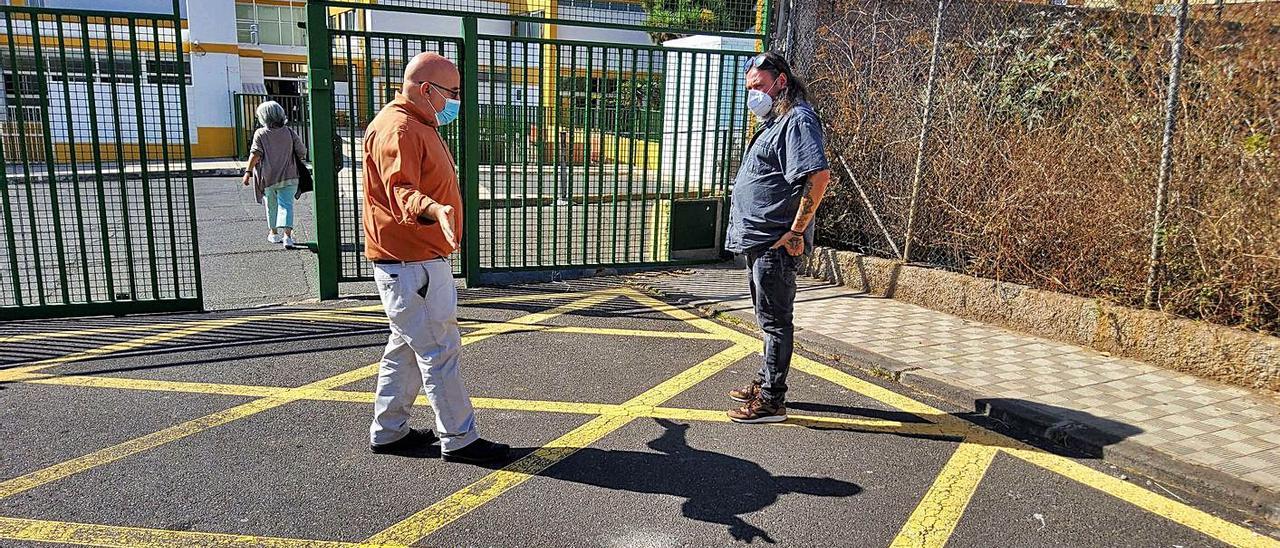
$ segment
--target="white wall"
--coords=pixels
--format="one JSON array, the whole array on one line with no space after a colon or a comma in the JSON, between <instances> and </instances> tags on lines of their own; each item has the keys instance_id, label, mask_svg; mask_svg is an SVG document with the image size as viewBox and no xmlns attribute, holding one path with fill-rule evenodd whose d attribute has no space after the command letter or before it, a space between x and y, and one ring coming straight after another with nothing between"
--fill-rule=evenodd
<instances>
[{"instance_id":1,"label":"white wall","mask_svg":"<svg viewBox=\"0 0 1280 548\"><path fill-rule=\"evenodd\" d=\"M191 4L189 12L189 31L188 40L193 43L191 61L192 86L188 88L189 119L193 143L197 138L196 127L233 127L231 93L242 90L242 67L237 54L203 52L193 44L237 44L235 24L235 0L189 0ZM258 81L261 82L261 62L258 66Z\"/></svg>"},{"instance_id":2,"label":"white wall","mask_svg":"<svg viewBox=\"0 0 1280 548\"><path fill-rule=\"evenodd\" d=\"M234 0L192 0L193 9L189 10L188 24L189 30L189 39L205 43L232 44L237 43L235 4Z\"/></svg>"}]
</instances>

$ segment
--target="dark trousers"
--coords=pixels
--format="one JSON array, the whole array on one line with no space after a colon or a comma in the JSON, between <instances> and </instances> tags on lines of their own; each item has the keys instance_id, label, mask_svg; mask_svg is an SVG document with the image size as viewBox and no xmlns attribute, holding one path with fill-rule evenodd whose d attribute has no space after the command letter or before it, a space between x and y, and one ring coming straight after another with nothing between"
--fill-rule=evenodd
<instances>
[{"instance_id":1,"label":"dark trousers","mask_svg":"<svg viewBox=\"0 0 1280 548\"><path fill-rule=\"evenodd\" d=\"M796 291L796 275L798 258L790 256L783 248L748 253L746 257L750 278L750 290L758 324L764 335L764 360L758 375L761 385L761 394L765 400L777 403L785 401L786 381L792 358L794 342L793 310Z\"/></svg>"}]
</instances>

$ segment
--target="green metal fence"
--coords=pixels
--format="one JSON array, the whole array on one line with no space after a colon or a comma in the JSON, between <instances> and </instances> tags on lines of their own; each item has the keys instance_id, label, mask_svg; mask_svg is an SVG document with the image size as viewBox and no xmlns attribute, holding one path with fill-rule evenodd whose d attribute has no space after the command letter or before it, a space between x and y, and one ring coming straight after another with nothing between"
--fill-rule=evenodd
<instances>
[{"instance_id":1,"label":"green metal fence","mask_svg":"<svg viewBox=\"0 0 1280 548\"><path fill-rule=\"evenodd\" d=\"M459 0L403 0L388 4L324 0L308 4L313 140L322 143L333 130L347 142L349 157L359 158L363 128L399 87L405 62L419 51L436 51L457 62L463 74L463 112L459 122L447 127L444 135L456 154L464 199L464 243L453 265L470 283L484 281L487 275L518 271L680 264L718 258L727 194L749 134L749 118L745 106L743 63L760 47L757 18L768 11L754 0L725 0L734 7L710 22L667 19L661 9L643 13L630 4L559 1L546 4L559 9L514 13L510 4ZM363 256L362 177L358 160L326 182L325 158L316 157L318 224L332 220L333 236L319 228L321 298L336 297L338 282L371 279L372 267ZM420 21L433 35L375 32L388 13L398 20L396 28L411 28L411 17L433 16ZM707 34L673 47L651 45L650 35L691 31ZM460 37L439 37L441 16L456 16ZM551 38L544 25L554 25L561 35L594 36L602 40ZM493 34L506 21L509 34ZM616 31L620 43L602 41ZM591 33L566 32L570 27Z\"/></svg>"},{"instance_id":2,"label":"green metal fence","mask_svg":"<svg viewBox=\"0 0 1280 548\"><path fill-rule=\"evenodd\" d=\"M145 14L0 5L0 21L8 38L0 50L0 72L5 94L0 119L0 150L6 170L0 176L0 232L0 319L200 309L201 294L190 161L189 129L185 111L189 72L182 44L177 0L171 14Z\"/></svg>"},{"instance_id":3,"label":"green metal fence","mask_svg":"<svg viewBox=\"0 0 1280 548\"><path fill-rule=\"evenodd\" d=\"M311 152L311 136L307 100L305 96L234 93L232 102L234 113L236 156L242 160L247 160L253 136L260 125L256 118L256 109L265 101L274 101L280 104L285 111L288 118L288 126L301 135L310 155Z\"/></svg>"}]
</instances>

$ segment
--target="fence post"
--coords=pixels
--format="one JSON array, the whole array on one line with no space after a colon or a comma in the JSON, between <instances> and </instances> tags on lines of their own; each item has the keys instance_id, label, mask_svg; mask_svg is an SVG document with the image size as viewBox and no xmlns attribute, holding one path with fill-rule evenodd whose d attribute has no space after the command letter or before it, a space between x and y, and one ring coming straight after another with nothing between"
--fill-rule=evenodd
<instances>
[{"instance_id":1,"label":"fence post","mask_svg":"<svg viewBox=\"0 0 1280 548\"><path fill-rule=\"evenodd\" d=\"M462 175L464 203L463 242L464 275L468 288L478 285L480 270L480 251L479 144L479 66L478 25L476 17L464 17L462 23L463 30L462 65L462 81L463 113L462 117L463 155Z\"/></svg>"},{"instance_id":2,"label":"fence post","mask_svg":"<svg viewBox=\"0 0 1280 548\"><path fill-rule=\"evenodd\" d=\"M181 54L183 45L182 28L183 17L179 0L172 0L172 7L174 35L173 40L178 62L177 86L181 116L183 137L183 155L186 171L186 187L188 199L189 238L195 289L196 309L203 309L203 292L197 219L195 204L195 192L192 161L190 116L189 116L186 80L186 75L192 70L191 61L185 60ZM89 93L90 101L94 95Z\"/></svg>"},{"instance_id":3,"label":"fence post","mask_svg":"<svg viewBox=\"0 0 1280 548\"><path fill-rule=\"evenodd\" d=\"M321 149L313 152L314 198L318 262L317 270L319 298L323 300L337 298L339 294L340 253L338 235L337 185L331 144L333 137L333 91L331 39L328 24L328 9L323 3L309 2L306 7L306 28L308 44L308 87L311 127L311 144L326 143Z\"/></svg>"},{"instance_id":4,"label":"fence post","mask_svg":"<svg viewBox=\"0 0 1280 548\"><path fill-rule=\"evenodd\" d=\"M1151 307L1156 301L1157 287L1163 252L1164 235L1164 219L1168 198L1168 189L1173 163L1173 142L1176 132L1177 114L1179 103L1178 98L1182 68L1188 0L1180 0L1175 31L1171 48L1171 59L1165 110L1165 117L1153 220L1150 255L1144 306Z\"/></svg>"},{"instance_id":5,"label":"fence post","mask_svg":"<svg viewBox=\"0 0 1280 548\"><path fill-rule=\"evenodd\" d=\"M902 257L903 262L910 262L910 254L912 249L914 225L919 205L919 193L922 181L922 175L924 164L924 156L932 120L933 97L936 80L936 73L939 56L941 31L945 0L938 0L929 70L925 92L925 101L922 118L922 124L917 147L917 155L913 177L907 226Z\"/></svg>"},{"instance_id":6,"label":"fence post","mask_svg":"<svg viewBox=\"0 0 1280 548\"><path fill-rule=\"evenodd\" d=\"M235 135L235 150L236 158L242 160L247 159L246 150L247 146L244 138L243 113L242 96L232 91L231 95L233 123Z\"/></svg>"}]
</instances>

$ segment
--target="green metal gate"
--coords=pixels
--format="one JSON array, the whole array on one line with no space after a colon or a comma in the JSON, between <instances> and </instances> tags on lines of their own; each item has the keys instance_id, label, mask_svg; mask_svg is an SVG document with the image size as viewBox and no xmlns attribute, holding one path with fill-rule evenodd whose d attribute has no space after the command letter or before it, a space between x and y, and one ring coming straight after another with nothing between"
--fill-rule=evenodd
<instances>
[{"instance_id":1,"label":"green metal gate","mask_svg":"<svg viewBox=\"0 0 1280 548\"><path fill-rule=\"evenodd\" d=\"M334 131L348 144L347 156L359 159L362 129L399 88L404 62L420 51L436 51L457 62L462 73L463 114L445 136L457 155L464 200L464 242L454 270L476 284L513 272L674 265L718 259L727 194L749 132L742 67L767 34L767 6L754 0L726 0L726 12L710 17L664 19L659 11L643 13L636 4L548 0L499 4L477 0L410 0L387 3L323 0L308 4L313 141L326 142ZM327 181L325 159L316 157L321 298L337 297L337 282L371 279L371 266L363 257L361 175L357 160ZM674 47L649 45L646 32L694 35ZM432 28L415 34L380 32L378 26L392 19L396 28Z\"/></svg>"},{"instance_id":2,"label":"green metal gate","mask_svg":"<svg viewBox=\"0 0 1280 548\"><path fill-rule=\"evenodd\" d=\"M179 4L174 0L172 14L131 13L0 5L0 18L8 39L0 49L0 77L4 84L3 110L0 114L0 150L6 169L0 176L0 220L3 224L0 246L0 319L186 310L202 307L186 109L186 89L190 75L183 50Z\"/></svg>"}]
</instances>

